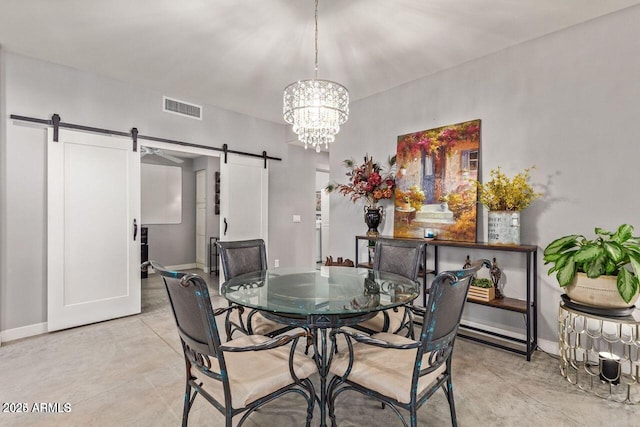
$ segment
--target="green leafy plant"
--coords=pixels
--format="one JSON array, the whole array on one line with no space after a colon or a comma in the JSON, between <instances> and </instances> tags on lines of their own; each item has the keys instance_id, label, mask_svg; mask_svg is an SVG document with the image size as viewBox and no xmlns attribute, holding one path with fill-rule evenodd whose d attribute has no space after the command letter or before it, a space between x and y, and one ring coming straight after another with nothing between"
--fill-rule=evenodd
<instances>
[{"instance_id":1,"label":"green leafy plant","mask_svg":"<svg viewBox=\"0 0 640 427\"><path fill-rule=\"evenodd\" d=\"M570 235L559 238L550 243L544 250L544 258L545 264L554 264L549 270L548 274L556 273L556 277L560 286L564 287L570 284L577 272L583 272L590 278L596 278L602 275L617 276L617 289L623 300L628 303L638 291L640 272L640 237L633 237L634 227L623 223L614 233L600 228L595 228L596 239L590 240L581 235Z\"/></svg>"},{"instance_id":2,"label":"green leafy plant","mask_svg":"<svg viewBox=\"0 0 640 427\"><path fill-rule=\"evenodd\" d=\"M490 288L494 287L493 283L490 279L486 278L473 278L471 284L473 286L475 286L481 288Z\"/></svg>"}]
</instances>

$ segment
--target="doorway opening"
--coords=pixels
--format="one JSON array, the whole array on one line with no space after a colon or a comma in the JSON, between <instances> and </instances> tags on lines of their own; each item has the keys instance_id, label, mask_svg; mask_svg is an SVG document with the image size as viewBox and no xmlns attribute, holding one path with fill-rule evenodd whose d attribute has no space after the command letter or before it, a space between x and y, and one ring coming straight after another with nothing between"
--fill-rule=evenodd
<instances>
[{"instance_id":1,"label":"doorway opening","mask_svg":"<svg viewBox=\"0 0 640 427\"><path fill-rule=\"evenodd\" d=\"M315 241L313 253L314 263L318 264L322 264L328 255L330 218L329 217L329 203L330 199L328 194L324 190L328 184L330 178L329 171L321 169L316 169L316 182L315 186L316 190L316 210Z\"/></svg>"},{"instance_id":2,"label":"doorway opening","mask_svg":"<svg viewBox=\"0 0 640 427\"><path fill-rule=\"evenodd\" d=\"M141 222L147 245L142 245L141 253L144 257L146 251L148 259L156 261L170 269L198 274L209 284L211 295L218 294L217 258L209 256L212 252L211 243L219 238L220 216L216 209L216 191L215 180L220 170L220 157L212 153L203 153L184 151L177 151L165 148L151 147L144 145L141 150ZM142 278L142 312L154 309L159 304L166 304L165 288L160 279L151 275L148 279Z\"/></svg>"},{"instance_id":3,"label":"doorway opening","mask_svg":"<svg viewBox=\"0 0 640 427\"><path fill-rule=\"evenodd\" d=\"M159 255L154 247L166 248L154 242L158 232L149 227L147 235L149 258L154 259L172 270L187 270L201 266L203 275L208 276L210 269L209 261L210 243L216 237L225 241L254 239L261 238L268 244L268 157L247 156L243 153L228 152L225 156L225 162L221 161L219 153L197 147L186 147L180 151L173 151L174 146L155 141L144 145L150 148L160 148L165 155L154 161L171 162L165 154L184 160L180 165L183 177L182 196L191 198L189 202L182 200L182 209L193 207L193 211L183 216L182 224L187 220L192 223L183 231L184 235L174 232L170 239L172 246L175 239L179 239L183 249L175 259ZM200 210L200 214L205 216L205 231L196 232L196 174L197 170L207 170L206 174L201 176L205 184L200 186L200 192L205 194L204 199L200 193L200 203L206 207ZM154 191L161 193L166 192L158 186L157 181L153 181L142 188L141 192ZM165 203L171 203L178 198L164 195ZM218 285L224 282L223 272L217 269L221 274L217 278ZM220 174L220 186L215 185L217 170ZM183 190L187 182L193 186L188 190ZM189 243L185 243L184 236L189 236ZM219 294L219 285L217 289L212 295ZM211 257L216 262L216 258Z\"/></svg>"}]
</instances>

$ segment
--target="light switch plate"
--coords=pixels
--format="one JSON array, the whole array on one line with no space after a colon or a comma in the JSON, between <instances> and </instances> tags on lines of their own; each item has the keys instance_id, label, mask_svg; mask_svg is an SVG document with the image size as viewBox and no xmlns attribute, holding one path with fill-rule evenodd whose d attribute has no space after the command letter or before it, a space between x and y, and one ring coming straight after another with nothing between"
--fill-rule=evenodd
<instances>
[{"instance_id":1,"label":"light switch plate","mask_svg":"<svg viewBox=\"0 0 640 427\"><path fill-rule=\"evenodd\" d=\"M301 221L301 216L299 215L293 215L293 222L296 223L300 223Z\"/></svg>"}]
</instances>

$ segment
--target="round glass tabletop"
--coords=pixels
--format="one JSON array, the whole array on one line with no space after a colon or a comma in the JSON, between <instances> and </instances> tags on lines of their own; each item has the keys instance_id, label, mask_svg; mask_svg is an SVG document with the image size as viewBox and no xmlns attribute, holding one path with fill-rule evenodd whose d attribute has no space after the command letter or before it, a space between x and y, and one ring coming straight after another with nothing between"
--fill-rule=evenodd
<instances>
[{"instance_id":1,"label":"round glass tabletop","mask_svg":"<svg viewBox=\"0 0 640 427\"><path fill-rule=\"evenodd\" d=\"M224 283L222 287L222 295L230 301L246 307L274 313L297 315L315 315L324 314L331 315L367 313L399 306L415 299L419 294L419 283L399 275L362 268L338 267L323 267L319 269L311 268L278 268L240 275Z\"/></svg>"}]
</instances>

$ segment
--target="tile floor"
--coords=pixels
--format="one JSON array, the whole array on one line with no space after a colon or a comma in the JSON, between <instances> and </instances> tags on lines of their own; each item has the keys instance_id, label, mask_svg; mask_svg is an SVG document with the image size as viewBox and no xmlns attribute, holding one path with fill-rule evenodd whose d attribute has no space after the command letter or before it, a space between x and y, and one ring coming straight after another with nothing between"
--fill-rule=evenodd
<instances>
[{"instance_id":1,"label":"tile floor","mask_svg":"<svg viewBox=\"0 0 640 427\"><path fill-rule=\"evenodd\" d=\"M143 281L143 314L1 344L0 350L0 402L27 403L29 413L0 413L0 426L180 426L184 373L184 365L179 342L162 283L156 276ZM577 390L560 376L557 360L538 351L529 363L523 357L460 339L454 354L454 384L458 421L461 426L640 426L640 408L607 401ZM380 405L355 393L346 392L341 395L336 411L338 426L402 426L390 409L381 410ZM252 415L244 425L251 427L275 427L304 425L305 413L303 398L290 395L268 405ZM450 420L446 398L439 392L417 413L420 426L449 426ZM224 417L199 397L192 410L189 426L222 426ZM32 413L34 403L49 403L70 404L70 412ZM213 295L217 294L217 277L204 275L209 281ZM319 425L317 408L312 425ZM214 304L226 304L217 295Z\"/></svg>"}]
</instances>

